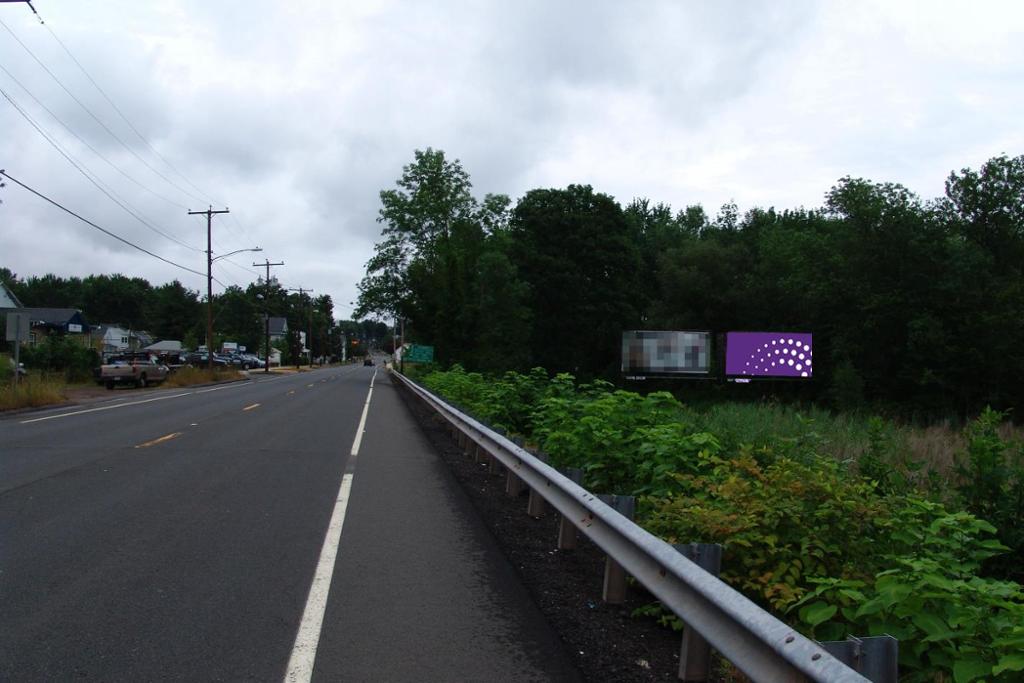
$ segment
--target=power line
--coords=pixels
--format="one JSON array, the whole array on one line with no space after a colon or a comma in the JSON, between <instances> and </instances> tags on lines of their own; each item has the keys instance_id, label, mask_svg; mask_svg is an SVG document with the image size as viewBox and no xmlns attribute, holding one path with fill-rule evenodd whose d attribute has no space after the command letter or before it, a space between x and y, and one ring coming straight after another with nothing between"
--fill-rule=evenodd
<instances>
[{"instance_id":1,"label":"power line","mask_svg":"<svg viewBox=\"0 0 1024 683\"><path fill-rule=\"evenodd\" d=\"M159 193L145 185L116 165L78 134L52 111L9 71L0 63L0 69L32 99L36 104L44 110L71 135L109 166L134 184L158 198L178 208L187 209L188 207L173 200Z\"/></svg>"},{"instance_id":2,"label":"power line","mask_svg":"<svg viewBox=\"0 0 1024 683\"><path fill-rule=\"evenodd\" d=\"M0 92L23 118L78 171L112 201L119 206L139 222L154 232L188 249L195 251L201 251L200 249L193 247L173 236L168 234L145 219L126 201L116 197L112 189L106 187L98 180L98 176L82 163L75 160L71 154L62 148L60 144L41 127L7 92L0 88Z\"/></svg>"},{"instance_id":3,"label":"power line","mask_svg":"<svg viewBox=\"0 0 1024 683\"><path fill-rule=\"evenodd\" d=\"M237 269L256 276L259 277L259 273L232 260L227 258L221 258L217 263L224 262L225 264L229 264L233 266ZM236 282L240 286L240 284Z\"/></svg>"},{"instance_id":4,"label":"power line","mask_svg":"<svg viewBox=\"0 0 1024 683\"><path fill-rule=\"evenodd\" d=\"M50 25L39 19L50 34L68 56L113 109L143 143L148 147L151 152L190 186L202 195L208 200L216 202L192 182L189 178L158 152L145 136L140 132L100 86L52 29Z\"/></svg>"},{"instance_id":5,"label":"power line","mask_svg":"<svg viewBox=\"0 0 1024 683\"><path fill-rule=\"evenodd\" d=\"M117 135L105 124L78 98L60 80L1 19L0 24L31 57L78 105L116 141L151 171L181 192L199 201L204 200L183 188L151 165Z\"/></svg>"},{"instance_id":6,"label":"power line","mask_svg":"<svg viewBox=\"0 0 1024 683\"><path fill-rule=\"evenodd\" d=\"M4 170L0 168L0 176L5 177L35 195L90 226L111 237L129 246L168 264L188 272L204 277L206 274L184 266L156 254L102 227L67 208L56 201L11 176Z\"/></svg>"}]
</instances>

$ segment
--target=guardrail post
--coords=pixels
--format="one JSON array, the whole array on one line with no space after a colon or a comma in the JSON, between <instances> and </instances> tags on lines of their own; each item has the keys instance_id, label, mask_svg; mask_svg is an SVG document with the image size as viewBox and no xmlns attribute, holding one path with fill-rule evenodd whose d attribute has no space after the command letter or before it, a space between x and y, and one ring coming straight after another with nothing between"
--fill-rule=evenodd
<instances>
[{"instance_id":1,"label":"guardrail post","mask_svg":"<svg viewBox=\"0 0 1024 683\"><path fill-rule=\"evenodd\" d=\"M625 601L627 589L626 573L623 567L609 556L606 556L603 590L602 600L610 604L621 604ZM631 496L608 495L606 494L597 496L601 500L631 521L635 518L635 498Z\"/></svg>"},{"instance_id":2,"label":"guardrail post","mask_svg":"<svg viewBox=\"0 0 1024 683\"><path fill-rule=\"evenodd\" d=\"M538 518L543 515L546 508L546 502L544 498L537 489L531 488L529 492L529 497L527 509L527 514L532 517ZM545 463L549 462L549 456L542 452L537 452L533 454L541 461Z\"/></svg>"},{"instance_id":3,"label":"guardrail post","mask_svg":"<svg viewBox=\"0 0 1024 683\"><path fill-rule=\"evenodd\" d=\"M557 548L561 550L575 549L578 545L578 532L575 524L565 516L561 514L559 525ZM565 476L578 485L582 486L583 478L583 471L579 468L569 468L563 472Z\"/></svg>"},{"instance_id":4,"label":"guardrail post","mask_svg":"<svg viewBox=\"0 0 1024 683\"><path fill-rule=\"evenodd\" d=\"M888 635L874 637L858 638L850 635L845 641L828 641L819 643L827 652L838 660L862 674L873 683L898 683L898 639Z\"/></svg>"},{"instance_id":5,"label":"guardrail post","mask_svg":"<svg viewBox=\"0 0 1024 683\"><path fill-rule=\"evenodd\" d=\"M711 657L711 649L707 641L688 624L685 624L681 645L678 678L684 681L708 681ZM690 560L715 577L719 577L721 562L722 546L718 544L691 543L689 544L675 544L674 548Z\"/></svg>"},{"instance_id":6,"label":"guardrail post","mask_svg":"<svg viewBox=\"0 0 1024 683\"><path fill-rule=\"evenodd\" d=\"M514 498L518 497L522 491L524 485L521 479L516 475L512 469L506 469L506 486L505 490L507 495Z\"/></svg>"}]
</instances>

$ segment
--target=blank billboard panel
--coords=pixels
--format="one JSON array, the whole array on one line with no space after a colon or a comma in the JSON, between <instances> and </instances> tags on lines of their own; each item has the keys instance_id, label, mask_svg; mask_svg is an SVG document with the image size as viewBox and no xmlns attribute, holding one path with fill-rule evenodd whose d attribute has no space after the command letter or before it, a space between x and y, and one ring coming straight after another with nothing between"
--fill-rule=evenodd
<instances>
[{"instance_id":1,"label":"blank billboard panel","mask_svg":"<svg viewBox=\"0 0 1024 683\"><path fill-rule=\"evenodd\" d=\"M702 331L641 331L634 330L623 332L622 343L622 372L627 375L657 375L708 374L710 369L710 333Z\"/></svg>"},{"instance_id":2,"label":"blank billboard panel","mask_svg":"<svg viewBox=\"0 0 1024 683\"><path fill-rule=\"evenodd\" d=\"M813 346L811 333L776 332L727 332L726 337L726 347L725 370L727 376L734 377L765 378L810 378L813 374Z\"/></svg>"}]
</instances>

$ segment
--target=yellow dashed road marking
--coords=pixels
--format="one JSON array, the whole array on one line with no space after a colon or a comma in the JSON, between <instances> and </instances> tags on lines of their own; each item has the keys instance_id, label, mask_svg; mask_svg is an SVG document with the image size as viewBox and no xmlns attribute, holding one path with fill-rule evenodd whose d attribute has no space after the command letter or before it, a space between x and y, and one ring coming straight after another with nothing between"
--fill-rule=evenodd
<instances>
[{"instance_id":1,"label":"yellow dashed road marking","mask_svg":"<svg viewBox=\"0 0 1024 683\"><path fill-rule=\"evenodd\" d=\"M181 432L176 432L161 437L154 440L137 445L133 448L144 448L152 446L175 438L181 435Z\"/></svg>"}]
</instances>

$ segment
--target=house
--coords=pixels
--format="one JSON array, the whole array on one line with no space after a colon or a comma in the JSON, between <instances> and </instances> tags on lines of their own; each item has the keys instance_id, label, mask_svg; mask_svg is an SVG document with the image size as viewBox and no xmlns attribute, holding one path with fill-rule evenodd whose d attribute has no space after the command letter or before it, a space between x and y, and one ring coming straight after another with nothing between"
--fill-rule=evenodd
<instances>
[{"instance_id":1,"label":"house","mask_svg":"<svg viewBox=\"0 0 1024 683\"><path fill-rule=\"evenodd\" d=\"M287 318L283 317L275 317L271 316L269 319L269 333L271 342L285 340L288 334L288 329Z\"/></svg>"},{"instance_id":2,"label":"house","mask_svg":"<svg viewBox=\"0 0 1024 683\"><path fill-rule=\"evenodd\" d=\"M116 323L106 323L92 326L91 338L93 346L105 356L114 355L128 351L138 350L154 342L152 336L147 332L139 330L134 330Z\"/></svg>"},{"instance_id":3,"label":"house","mask_svg":"<svg viewBox=\"0 0 1024 683\"><path fill-rule=\"evenodd\" d=\"M14 308L23 308L21 303L7 285L0 281L0 310Z\"/></svg>"},{"instance_id":4,"label":"house","mask_svg":"<svg viewBox=\"0 0 1024 683\"><path fill-rule=\"evenodd\" d=\"M179 353L183 352L183 346L181 341L173 340L163 340L148 345L143 348L143 350L152 352L158 355L165 354Z\"/></svg>"},{"instance_id":5,"label":"house","mask_svg":"<svg viewBox=\"0 0 1024 683\"><path fill-rule=\"evenodd\" d=\"M18 311L29 315L31 329L29 343L33 344L38 343L51 334L67 334L81 339L84 346L89 343L89 337L90 327L79 309L63 308L23 308Z\"/></svg>"}]
</instances>

